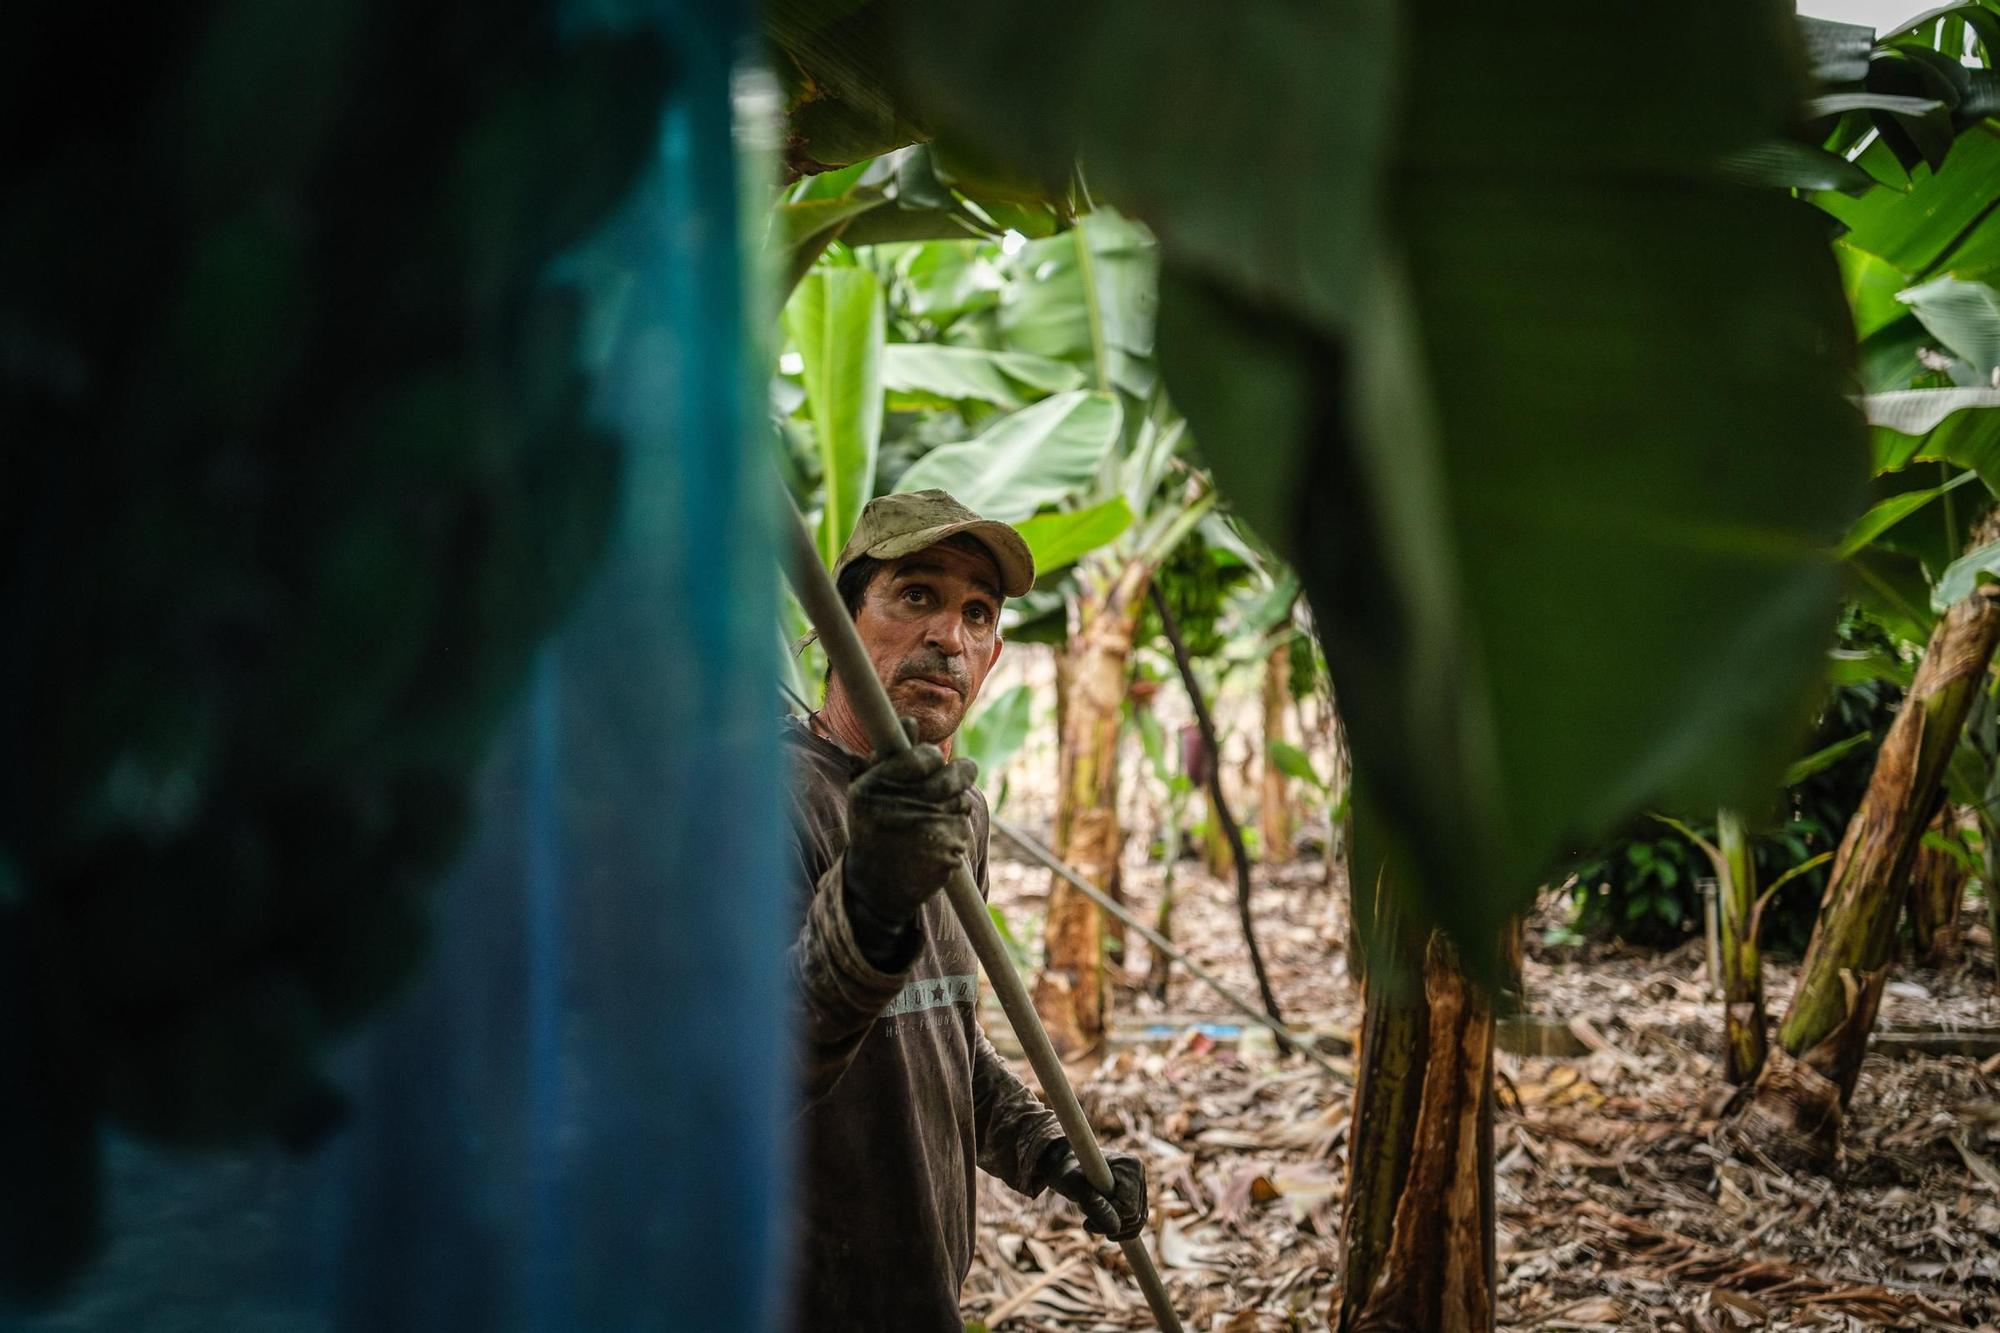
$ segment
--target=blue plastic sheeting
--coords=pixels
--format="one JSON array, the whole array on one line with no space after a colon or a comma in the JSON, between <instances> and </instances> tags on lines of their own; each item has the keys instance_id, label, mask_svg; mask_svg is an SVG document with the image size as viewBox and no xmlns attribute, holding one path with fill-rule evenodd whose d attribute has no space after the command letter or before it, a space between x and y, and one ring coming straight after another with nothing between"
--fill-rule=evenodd
<instances>
[{"instance_id":1,"label":"blue plastic sheeting","mask_svg":"<svg viewBox=\"0 0 2000 1333\"><path fill-rule=\"evenodd\" d=\"M769 1329L778 1317L785 1105L778 757L775 738L770 484L749 447L736 170L730 133L730 74L748 30L739 6L686 4L666 15L676 71L655 171L617 219L564 269L591 294L598 410L627 446L618 533L588 594L541 660L533 688L488 766L474 845L439 894L434 955L415 990L344 1052L337 1076L355 1101L351 1124L315 1157L169 1158L123 1141L110 1146L109 1253L68 1301L46 1315L0 1321L8 1330L125 1333L527 1333Z\"/></svg>"}]
</instances>

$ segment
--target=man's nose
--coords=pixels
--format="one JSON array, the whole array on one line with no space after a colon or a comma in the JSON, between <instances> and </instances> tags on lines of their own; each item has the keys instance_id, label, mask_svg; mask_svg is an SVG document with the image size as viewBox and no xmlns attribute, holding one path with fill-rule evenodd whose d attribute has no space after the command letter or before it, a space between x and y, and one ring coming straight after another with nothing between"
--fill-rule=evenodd
<instances>
[{"instance_id":1,"label":"man's nose","mask_svg":"<svg viewBox=\"0 0 2000 1333\"><path fill-rule=\"evenodd\" d=\"M932 618L927 627L926 642L930 646L948 655L962 655L965 650L964 630L956 616L941 615Z\"/></svg>"}]
</instances>

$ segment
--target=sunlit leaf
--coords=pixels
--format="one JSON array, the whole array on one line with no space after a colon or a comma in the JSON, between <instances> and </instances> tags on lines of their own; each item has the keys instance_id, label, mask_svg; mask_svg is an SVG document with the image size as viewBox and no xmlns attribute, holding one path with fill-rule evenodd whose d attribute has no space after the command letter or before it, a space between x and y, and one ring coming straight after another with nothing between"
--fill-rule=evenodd
<instances>
[{"instance_id":1,"label":"sunlit leaf","mask_svg":"<svg viewBox=\"0 0 2000 1333\"><path fill-rule=\"evenodd\" d=\"M1083 509L1040 514L1014 524L1033 554L1038 577L1065 567L1090 552L1109 544L1131 527L1133 516L1124 496L1117 497Z\"/></svg>"},{"instance_id":2,"label":"sunlit leaf","mask_svg":"<svg viewBox=\"0 0 2000 1333\"><path fill-rule=\"evenodd\" d=\"M831 567L871 494L884 410L880 371L885 335L885 316L878 279L868 269L822 267L803 277L786 307L785 321L792 343L802 360L807 410L821 454L825 505L819 535L821 554Z\"/></svg>"},{"instance_id":3,"label":"sunlit leaf","mask_svg":"<svg viewBox=\"0 0 2000 1333\"><path fill-rule=\"evenodd\" d=\"M988 702L962 724L954 740L954 756L971 758L978 766L981 786L989 790L998 782L1003 768L1024 742L1030 729L1034 703L1032 690L1026 684L1016 684Z\"/></svg>"},{"instance_id":4,"label":"sunlit leaf","mask_svg":"<svg viewBox=\"0 0 2000 1333\"><path fill-rule=\"evenodd\" d=\"M1083 372L1067 363L1029 355L931 343L891 343L884 348L881 381L893 393L932 399L941 402L983 401L1013 410L1051 390L1044 385L1073 390L1083 384Z\"/></svg>"},{"instance_id":5,"label":"sunlit leaf","mask_svg":"<svg viewBox=\"0 0 2000 1333\"><path fill-rule=\"evenodd\" d=\"M1900 293L1898 298L1911 307L1926 329L1946 347L1969 364L1982 385L1991 385L1996 367L2000 367L2000 292L1983 283L1963 281L1946 275Z\"/></svg>"},{"instance_id":6,"label":"sunlit leaf","mask_svg":"<svg viewBox=\"0 0 2000 1333\"><path fill-rule=\"evenodd\" d=\"M1950 389L1946 390L1901 390L1867 395L1862 401L1869 423L1911 436L1924 436L1935 430L1949 415L1969 409L2000 408L2000 389Z\"/></svg>"},{"instance_id":7,"label":"sunlit leaf","mask_svg":"<svg viewBox=\"0 0 2000 1333\"><path fill-rule=\"evenodd\" d=\"M2000 581L2000 540L1975 549L1948 566L1938 580L1930 598L1933 611L1942 612L1956 602L1972 594L1979 586Z\"/></svg>"},{"instance_id":8,"label":"sunlit leaf","mask_svg":"<svg viewBox=\"0 0 2000 1333\"><path fill-rule=\"evenodd\" d=\"M1269 739L1267 743L1267 752L1272 762L1282 773L1324 791L1327 785L1314 768L1305 752L1293 744L1277 739Z\"/></svg>"},{"instance_id":9,"label":"sunlit leaf","mask_svg":"<svg viewBox=\"0 0 2000 1333\"><path fill-rule=\"evenodd\" d=\"M894 489L903 492L940 487L980 514L1010 522L1024 518L1077 492L1092 480L1119 434L1121 408L1114 395L1084 390L1055 395L996 421L973 440L939 447L924 456L899 478Z\"/></svg>"}]
</instances>

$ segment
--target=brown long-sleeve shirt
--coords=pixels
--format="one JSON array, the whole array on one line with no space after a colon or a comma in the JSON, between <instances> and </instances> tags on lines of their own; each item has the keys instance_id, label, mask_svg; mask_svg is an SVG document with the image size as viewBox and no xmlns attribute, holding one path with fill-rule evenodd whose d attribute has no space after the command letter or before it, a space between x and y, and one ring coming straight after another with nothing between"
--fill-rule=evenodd
<instances>
[{"instance_id":1,"label":"brown long-sleeve shirt","mask_svg":"<svg viewBox=\"0 0 2000 1333\"><path fill-rule=\"evenodd\" d=\"M1041 1191L1045 1153L1063 1134L1054 1116L997 1056L977 1024L978 975L975 954L941 893L928 902L919 919L923 943L909 967L882 973L861 954L846 912L842 876L848 784L866 767L864 761L794 723L784 729L793 766L792 806L802 924L789 958L802 1014L805 1103L800 1115L804 1149L793 1324L802 1333L961 1333L957 1294L970 1265L975 1217L974 1166L1032 1197ZM972 815L976 880L985 891L988 809L976 790Z\"/></svg>"}]
</instances>

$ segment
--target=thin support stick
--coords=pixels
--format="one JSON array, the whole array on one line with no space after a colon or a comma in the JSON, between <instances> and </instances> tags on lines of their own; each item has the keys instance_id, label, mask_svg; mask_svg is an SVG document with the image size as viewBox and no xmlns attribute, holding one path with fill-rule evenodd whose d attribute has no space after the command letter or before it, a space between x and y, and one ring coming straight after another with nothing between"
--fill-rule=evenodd
<instances>
[{"instance_id":1,"label":"thin support stick","mask_svg":"<svg viewBox=\"0 0 2000 1333\"><path fill-rule=\"evenodd\" d=\"M1241 832L1227 804L1221 784L1221 754L1214 722L1204 697L1189 654L1158 581L1149 584L1149 595L1167 638L1208 754L1208 791L1214 813L1231 847L1236 882L1239 923L1264 1008L1281 1033L1284 1021L1255 936L1251 908L1251 885L1249 865Z\"/></svg>"},{"instance_id":2,"label":"thin support stick","mask_svg":"<svg viewBox=\"0 0 2000 1333\"><path fill-rule=\"evenodd\" d=\"M1083 878L1030 833L996 816L991 821L993 828L1006 836L1036 861L1069 883L1104 911L1116 917L1147 940L1149 944L1182 964L1189 972L1245 1017L1268 1030L1331 1076L1351 1083L1352 1072L1341 1070L1320 1053L1306 1037L1276 1021L1224 985L1169 940Z\"/></svg>"},{"instance_id":3,"label":"thin support stick","mask_svg":"<svg viewBox=\"0 0 2000 1333\"><path fill-rule=\"evenodd\" d=\"M1100 1193L1110 1194L1115 1186L1110 1167L965 862L961 862L945 886L946 897L966 934L1087 1179ZM840 680L876 754L886 756L906 751L910 743L794 505L786 536L790 549L787 572L804 609L817 630L832 670ZM1139 1237L1119 1243L1162 1333L1183 1333L1150 1253Z\"/></svg>"}]
</instances>

